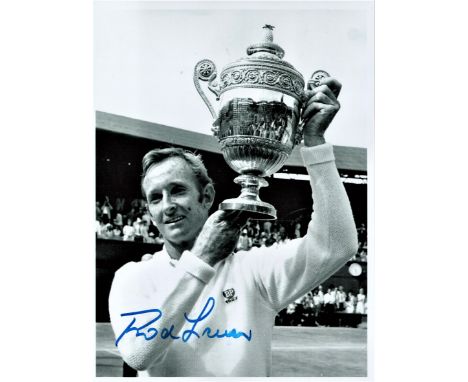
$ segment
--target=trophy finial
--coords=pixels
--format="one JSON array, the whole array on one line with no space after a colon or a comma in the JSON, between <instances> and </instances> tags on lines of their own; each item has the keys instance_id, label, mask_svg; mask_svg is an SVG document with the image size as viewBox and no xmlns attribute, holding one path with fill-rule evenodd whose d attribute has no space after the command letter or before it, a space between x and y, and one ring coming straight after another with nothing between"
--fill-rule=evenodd
<instances>
[{"instance_id":1,"label":"trophy finial","mask_svg":"<svg viewBox=\"0 0 468 382\"><path fill-rule=\"evenodd\" d=\"M278 59L282 59L284 56L284 50L278 45L273 42L273 30L275 27L269 24L265 24L263 27L264 31L264 37L262 42L255 44L250 45L247 49L247 54L252 55L256 53L264 54L267 53L271 58Z\"/></svg>"},{"instance_id":2,"label":"trophy finial","mask_svg":"<svg viewBox=\"0 0 468 382\"><path fill-rule=\"evenodd\" d=\"M264 38L264 42L273 42L273 30L275 27L271 25L267 24L266 23L263 27L264 31L265 31Z\"/></svg>"}]
</instances>

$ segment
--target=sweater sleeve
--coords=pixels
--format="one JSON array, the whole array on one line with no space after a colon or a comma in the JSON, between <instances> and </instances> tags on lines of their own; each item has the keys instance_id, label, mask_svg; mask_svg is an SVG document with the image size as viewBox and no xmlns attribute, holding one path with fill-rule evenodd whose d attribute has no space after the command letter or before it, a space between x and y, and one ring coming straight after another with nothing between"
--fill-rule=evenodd
<instances>
[{"instance_id":1,"label":"sweater sleeve","mask_svg":"<svg viewBox=\"0 0 468 382\"><path fill-rule=\"evenodd\" d=\"M284 244L273 247L254 249L249 253L244 254L245 261L250 264L245 268L253 272L252 276L260 293L270 307L275 311L279 311L290 303L327 279L349 260L357 252L357 233L349 201L335 164L332 144L327 143L310 148L302 148L301 153L309 174L313 198L313 212L305 237L292 240Z\"/></svg>"},{"instance_id":2,"label":"sweater sleeve","mask_svg":"<svg viewBox=\"0 0 468 382\"><path fill-rule=\"evenodd\" d=\"M208 282L215 274L216 270L186 250L178 261L171 261L161 266L162 262L152 260L138 263L132 262L125 265L116 272L112 285L109 297L109 310L112 327L114 332L118 349L126 363L136 370L146 370L152 365L162 360L172 342L168 339L162 339L161 336L167 335L173 325L171 334L176 336L185 324L184 312L190 312ZM151 324L144 327L147 322Z\"/></svg>"}]
</instances>

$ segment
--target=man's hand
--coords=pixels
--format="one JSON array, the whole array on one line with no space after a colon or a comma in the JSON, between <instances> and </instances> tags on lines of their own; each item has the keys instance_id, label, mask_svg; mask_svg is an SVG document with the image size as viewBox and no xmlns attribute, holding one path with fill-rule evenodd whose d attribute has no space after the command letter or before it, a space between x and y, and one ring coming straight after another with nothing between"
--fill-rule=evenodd
<instances>
[{"instance_id":1,"label":"man's hand","mask_svg":"<svg viewBox=\"0 0 468 382\"><path fill-rule=\"evenodd\" d=\"M205 223L191 251L194 254L213 267L218 262L222 260L232 253L237 243L241 227L246 223L247 218L246 214L239 211L223 211L219 210L212 214Z\"/></svg>"},{"instance_id":2,"label":"man's hand","mask_svg":"<svg viewBox=\"0 0 468 382\"><path fill-rule=\"evenodd\" d=\"M305 95L307 102L302 114L302 118L304 122L304 142L305 146L313 146L325 143L324 134L329 125L340 108L340 105L337 99L342 86L337 80L331 77L327 77L320 80L320 85L312 89L306 90Z\"/></svg>"}]
</instances>

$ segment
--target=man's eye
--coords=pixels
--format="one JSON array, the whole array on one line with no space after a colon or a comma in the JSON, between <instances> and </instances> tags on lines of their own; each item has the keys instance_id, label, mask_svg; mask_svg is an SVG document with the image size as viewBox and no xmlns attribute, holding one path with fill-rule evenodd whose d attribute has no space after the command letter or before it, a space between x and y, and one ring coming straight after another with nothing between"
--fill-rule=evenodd
<instances>
[{"instance_id":1,"label":"man's eye","mask_svg":"<svg viewBox=\"0 0 468 382\"><path fill-rule=\"evenodd\" d=\"M152 198L151 196L150 203L151 204L155 204L159 202L160 202L161 198L160 196L153 196Z\"/></svg>"},{"instance_id":2,"label":"man's eye","mask_svg":"<svg viewBox=\"0 0 468 382\"><path fill-rule=\"evenodd\" d=\"M184 189L186 188L182 187L177 186L179 187L175 187L172 189L172 193L175 194L179 194L184 192L186 190Z\"/></svg>"}]
</instances>

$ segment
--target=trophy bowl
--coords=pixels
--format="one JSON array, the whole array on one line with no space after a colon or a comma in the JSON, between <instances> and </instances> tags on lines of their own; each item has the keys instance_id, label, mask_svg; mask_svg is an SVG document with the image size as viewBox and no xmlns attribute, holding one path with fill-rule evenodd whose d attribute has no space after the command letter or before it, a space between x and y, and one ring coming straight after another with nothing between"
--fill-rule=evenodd
<instances>
[{"instance_id":1,"label":"trophy bowl","mask_svg":"<svg viewBox=\"0 0 468 382\"><path fill-rule=\"evenodd\" d=\"M218 138L223 156L228 165L240 175L233 180L242 187L240 197L224 200L218 207L223 210L238 210L247 211L252 218L265 220L276 219L277 215L276 210L272 205L259 199L259 188L269 185L264 178L276 172L282 167L292 151L293 147L302 140L302 126L300 116L304 98L304 78L292 65L283 60L284 50L273 42L272 26L265 24L263 42L251 45L247 49L247 56L226 66L222 71L218 80L215 63L205 58L196 64L194 74L195 87L208 107L214 119L213 132ZM216 112L200 85L200 81L208 82L208 89L216 95L216 99L219 103L219 112ZM328 73L319 71L314 73L309 83L310 88Z\"/></svg>"}]
</instances>

